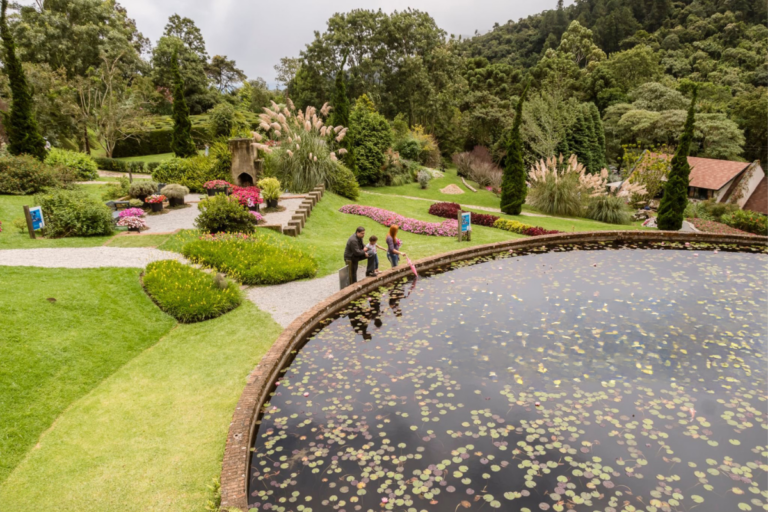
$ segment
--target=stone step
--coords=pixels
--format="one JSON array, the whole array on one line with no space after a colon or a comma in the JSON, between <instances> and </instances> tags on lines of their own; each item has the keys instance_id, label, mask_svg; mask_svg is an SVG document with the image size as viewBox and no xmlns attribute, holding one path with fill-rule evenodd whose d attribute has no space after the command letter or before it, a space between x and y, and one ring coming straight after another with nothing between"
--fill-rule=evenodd
<instances>
[{"instance_id":1,"label":"stone step","mask_svg":"<svg viewBox=\"0 0 768 512\"><path fill-rule=\"evenodd\" d=\"M284 235L295 237L298 233L297 228L297 226L293 225L284 226L282 231Z\"/></svg>"}]
</instances>

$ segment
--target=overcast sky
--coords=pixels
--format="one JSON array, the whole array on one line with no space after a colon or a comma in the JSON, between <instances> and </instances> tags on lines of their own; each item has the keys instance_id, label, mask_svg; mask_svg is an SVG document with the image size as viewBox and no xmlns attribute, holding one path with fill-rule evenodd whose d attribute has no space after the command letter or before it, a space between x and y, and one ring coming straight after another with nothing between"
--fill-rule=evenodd
<instances>
[{"instance_id":1,"label":"overcast sky","mask_svg":"<svg viewBox=\"0 0 768 512\"><path fill-rule=\"evenodd\" d=\"M437 25L450 34L471 35L477 30L485 32L491 29L496 21L500 24L555 7L557 0L544 0L536 2L520 0L383 0L376 1L333 0L118 0L127 10L130 17L136 20L139 30L155 44L160 36L169 16L175 13L193 19L203 33L209 55L225 55L236 60L237 64L250 78L261 77L273 86L275 73L273 67L283 56L296 56L313 39L315 30L324 31L327 19L333 14L358 8L379 9L389 12L410 7L428 12L436 21Z\"/></svg>"}]
</instances>

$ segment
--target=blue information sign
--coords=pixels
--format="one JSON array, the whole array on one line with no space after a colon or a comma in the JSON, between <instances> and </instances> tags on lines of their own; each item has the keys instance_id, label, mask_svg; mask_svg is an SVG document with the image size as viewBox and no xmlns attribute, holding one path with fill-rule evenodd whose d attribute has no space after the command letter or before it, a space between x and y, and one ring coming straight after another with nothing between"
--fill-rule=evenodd
<instances>
[{"instance_id":1,"label":"blue information sign","mask_svg":"<svg viewBox=\"0 0 768 512\"><path fill-rule=\"evenodd\" d=\"M45 227L43 215L40 205L35 207L30 207L29 209L31 220L32 220L33 230L39 230Z\"/></svg>"},{"instance_id":2,"label":"blue information sign","mask_svg":"<svg viewBox=\"0 0 768 512\"><path fill-rule=\"evenodd\" d=\"M463 233L471 231L471 212L462 212L461 215L461 232Z\"/></svg>"}]
</instances>

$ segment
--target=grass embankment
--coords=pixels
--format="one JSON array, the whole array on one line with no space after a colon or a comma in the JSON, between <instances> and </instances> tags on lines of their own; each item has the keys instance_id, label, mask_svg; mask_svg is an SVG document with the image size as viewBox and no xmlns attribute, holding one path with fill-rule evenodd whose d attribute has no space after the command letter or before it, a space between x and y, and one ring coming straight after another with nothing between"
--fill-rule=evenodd
<instances>
[{"instance_id":1,"label":"grass embankment","mask_svg":"<svg viewBox=\"0 0 768 512\"><path fill-rule=\"evenodd\" d=\"M2 314L3 334L0 338L1 359L0 372L0 482L4 480L28 450L34 446L39 437L68 406L88 393L102 381L130 360L152 345L174 325L174 321L158 309L145 294L140 286L138 269L101 269L85 270L0 267L0 310Z\"/></svg>"},{"instance_id":2,"label":"grass embankment","mask_svg":"<svg viewBox=\"0 0 768 512\"><path fill-rule=\"evenodd\" d=\"M270 317L248 302L220 318L170 329L176 323L153 305L139 286L138 269L77 270L2 268L0 282L9 293L0 294L0 308L5 312L2 345L0 441L3 468L16 467L0 485L0 508L14 512L90 510L108 511L202 510L209 493L207 487L218 474L231 415L247 376L282 330ZM49 295L57 298L55 305L44 301ZM14 451L13 459L8 457L8 447Z\"/></svg>"}]
</instances>

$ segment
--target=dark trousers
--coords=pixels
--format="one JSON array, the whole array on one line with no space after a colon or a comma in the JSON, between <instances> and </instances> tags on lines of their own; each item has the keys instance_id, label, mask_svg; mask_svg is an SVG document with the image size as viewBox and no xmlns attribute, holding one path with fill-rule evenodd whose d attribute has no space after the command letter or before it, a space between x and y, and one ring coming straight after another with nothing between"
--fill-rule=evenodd
<instances>
[{"instance_id":1,"label":"dark trousers","mask_svg":"<svg viewBox=\"0 0 768 512\"><path fill-rule=\"evenodd\" d=\"M375 269L376 271L378 266L377 263L377 255L373 255L369 257L368 256L367 261L366 276L375 276Z\"/></svg>"},{"instance_id":2,"label":"dark trousers","mask_svg":"<svg viewBox=\"0 0 768 512\"><path fill-rule=\"evenodd\" d=\"M358 260L345 260L348 268L349 280L350 285L357 282Z\"/></svg>"}]
</instances>

